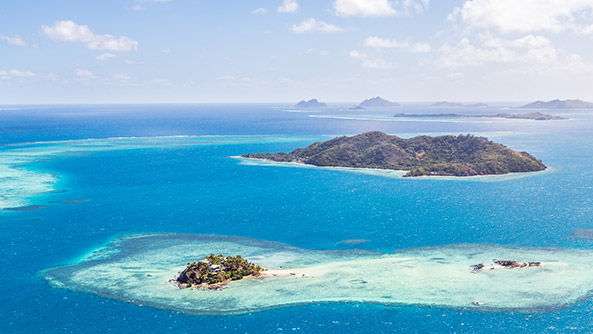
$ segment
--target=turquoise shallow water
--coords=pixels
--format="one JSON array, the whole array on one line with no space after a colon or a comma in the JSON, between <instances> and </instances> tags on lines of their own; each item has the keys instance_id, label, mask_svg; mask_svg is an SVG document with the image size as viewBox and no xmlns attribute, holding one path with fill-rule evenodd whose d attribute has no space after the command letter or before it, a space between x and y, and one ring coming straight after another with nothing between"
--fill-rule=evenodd
<instances>
[{"instance_id":1,"label":"turquoise shallow water","mask_svg":"<svg viewBox=\"0 0 593 334\"><path fill-rule=\"evenodd\" d=\"M4 195L8 186L28 194L44 191L35 197L13 196L18 205L46 205L33 211L8 211L2 212L0 242L4 256L0 258L0 317L0 332L102 332L108 330L130 333L149 328L157 332L194 332L203 329L243 332L291 330L310 332L387 332L401 330L408 332L591 332L592 303L589 298L563 309L522 312L504 311L488 312L445 307L392 306L356 303L318 303L278 308L254 313L220 316L192 316L51 287L40 278L39 271L68 264L119 235L142 233L188 233L238 236L284 243L312 250L339 250L356 248L387 253L400 249L461 243L478 243L517 246L592 249L592 241L569 238L574 229L593 228L593 117L584 112L572 112L572 121L559 123L518 121L494 123L390 122L310 118L306 113L289 113L267 106L171 106L79 107L82 111L95 110L95 117L72 107L35 107L2 117L2 143L127 136L194 135L188 138L126 139L4 146L0 154L0 166L8 166L10 172L26 173L32 187L20 187L22 174L15 182L14 173L2 178ZM244 165L228 157L256 151L287 151L333 135L356 133L376 129L407 136L417 133L478 133L516 149L528 151L555 168L554 172L513 180L490 182L398 179L329 170ZM368 241L355 245L339 242L346 239L362 239ZM243 109L248 115L239 122L236 117ZM219 134L230 137L200 137ZM330 110L328 114L339 114L341 110ZM27 161L13 161L16 155Z\"/></svg>"},{"instance_id":2,"label":"turquoise shallow water","mask_svg":"<svg viewBox=\"0 0 593 334\"><path fill-rule=\"evenodd\" d=\"M285 306L304 305L316 303L351 303L382 304L387 306L406 305L464 309L478 311L516 311L531 312L568 307L588 297L593 288L593 252L588 250L515 247L481 244L460 244L413 248L387 254L362 250L308 250L280 243L236 237L206 235L161 233L124 236L86 255L74 264L42 271L41 276L55 287L87 292L136 304L200 315L235 314L260 311ZM174 280L187 263L211 254L238 254L266 269L262 275L229 283L223 290L179 289ZM506 268L496 264L494 259L513 259L525 266L517 268ZM482 263L483 268L475 269L470 266Z\"/></svg>"}]
</instances>

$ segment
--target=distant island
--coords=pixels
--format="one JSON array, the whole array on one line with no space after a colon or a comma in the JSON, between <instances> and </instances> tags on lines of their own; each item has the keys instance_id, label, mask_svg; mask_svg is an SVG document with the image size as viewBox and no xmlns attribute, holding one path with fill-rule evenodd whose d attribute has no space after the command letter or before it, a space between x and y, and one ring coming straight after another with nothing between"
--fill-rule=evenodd
<instances>
[{"instance_id":1,"label":"distant island","mask_svg":"<svg viewBox=\"0 0 593 334\"><path fill-rule=\"evenodd\" d=\"M529 109L589 109L593 108L593 103L586 102L578 99L570 100L561 100L555 99L557 100L546 101L548 102L540 101L536 101L532 103L526 104L518 108Z\"/></svg>"},{"instance_id":2,"label":"distant island","mask_svg":"<svg viewBox=\"0 0 593 334\"><path fill-rule=\"evenodd\" d=\"M180 273L176 280L179 288L195 287L212 290L220 289L229 282L233 280L239 280L248 276L259 276L264 269L249 262L240 256L227 256L211 254L203 260L187 263L187 267Z\"/></svg>"},{"instance_id":3,"label":"distant island","mask_svg":"<svg viewBox=\"0 0 593 334\"><path fill-rule=\"evenodd\" d=\"M316 99L312 99L307 101L303 100L302 100L295 105L294 107L297 108L318 108L327 107L327 104L325 103L320 102Z\"/></svg>"},{"instance_id":4,"label":"distant island","mask_svg":"<svg viewBox=\"0 0 593 334\"><path fill-rule=\"evenodd\" d=\"M349 109L349 110L358 111L366 110L366 108L362 107L359 105L358 106L354 106L350 108Z\"/></svg>"},{"instance_id":5,"label":"distant island","mask_svg":"<svg viewBox=\"0 0 593 334\"><path fill-rule=\"evenodd\" d=\"M408 171L405 177L429 176L462 176L493 175L520 172L532 172L546 169L545 165L528 153L515 151L484 138L468 135L431 137L421 136L405 139L374 131L350 137L342 136L323 142L316 142L304 148L300 148L288 153L266 153L244 154L242 158L262 159L279 162L292 162L320 166L404 170Z\"/></svg>"},{"instance_id":6,"label":"distant island","mask_svg":"<svg viewBox=\"0 0 593 334\"><path fill-rule=\"evenodd\" d=\"M386 100L378 96L373 98L367 99L360 103L358 106L354 107L355 108L365 108L384 107L397 107L401 106L399 103Z\"/></svg>"},{"instance_id":7,"label":"distant island","mask_svg":"<svg viewBox=\"0 0 593 334\"><path fill-rule=\"evenodd\" d=\"M422 118L426 117L435 118L494 118L517 119L544 120L562 120L567 118L546 114L539 112L533 112L531 113L516 113L518 114L501 113L490 115L467 115L451 113L435 114L410 114L402 113L394 115L394 117L417 118Z\"/></svg>"},{"instance_id":8,"label":"distant island","mask_svg":"<svg viewBox=\"0 0 593 334\"><path fill-rule=\"evenodd\" d=\"M461 103L444 101L443 101L432 104L431 106L436 107L488 107L488 105L483 103L478 103L465 105Z\"/></svg>"}]
</instances>

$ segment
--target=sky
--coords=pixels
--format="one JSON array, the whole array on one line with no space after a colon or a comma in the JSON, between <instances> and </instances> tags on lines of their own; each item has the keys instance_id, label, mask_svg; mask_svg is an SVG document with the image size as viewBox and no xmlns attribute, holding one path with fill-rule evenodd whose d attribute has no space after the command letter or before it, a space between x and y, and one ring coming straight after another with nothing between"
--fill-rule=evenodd
<instances>
[{"instance_id":1,"label":"sky","mask_svg":"<svg viewBox=\"0 0 593 334\"><path fill-rule=\"evenodd\" d=\"M523 101L577 98L593 102L593 0L215 0L26 0L0 2L0 104L77 103L203 103L290 102L313 98L326 102L357 102L377 95L393 101Z\"/></svg>"}]
</instances>

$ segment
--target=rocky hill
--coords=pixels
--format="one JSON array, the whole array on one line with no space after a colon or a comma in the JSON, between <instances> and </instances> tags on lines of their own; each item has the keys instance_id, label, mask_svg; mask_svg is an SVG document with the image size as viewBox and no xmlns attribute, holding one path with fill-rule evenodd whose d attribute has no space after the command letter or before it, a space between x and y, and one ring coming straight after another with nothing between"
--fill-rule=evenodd
<instances>
[{"instance_id":1,"label":"rocky hill","mask_svg":"<svg viewBox=\"0 0 593 334\"><path fill-rule=\"evenodd\" d=\"M528 153L515 151L485 138L468 135L431 137L427 136L419 136L408 139L401 138L374 131L350 137L339 137L327 141L314 143L304 148L300 148L288 153L264 153L246 154L241 157L270 160L280 162L291 162L322 166L365 168L370 168L394 170L408 170L407 177L420 176L467 176L505 174L510 173L540 171L546 168L544 164Z\"/></svg>"}]
</instances>

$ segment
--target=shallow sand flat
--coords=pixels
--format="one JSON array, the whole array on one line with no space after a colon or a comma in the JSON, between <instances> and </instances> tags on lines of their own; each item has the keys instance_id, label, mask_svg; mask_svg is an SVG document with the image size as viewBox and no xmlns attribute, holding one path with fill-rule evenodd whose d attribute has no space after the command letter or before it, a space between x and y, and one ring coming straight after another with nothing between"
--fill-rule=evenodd
<instances>
[{"instance_id":1,"label":"shallow sand flat","mask_svg":"<svg viewBox=\"0 0 593 334\"><path fill-rule=\"evenodd\" d=\"M593 289L593 251L564 249L524 248L479 244L460 244L402 250L392 254L384 254L360 250L334 251L307 250L280 243L234 237L173 234L152 234L120 238L71 265L44 271L41 275L53 285L144 305L196 314L239 313L289 305L322 302L359 302L392 305L418 305L495 310L505 309L524 310L561 308L586 298ZM198 260L211 252L245 256L249 260L269 269L265 276L232 282L223 291L211 291L195 289L179 289L171 282L189 261ZM522 262L541 261L543 266L509 269L500 267L493 270L473 271L470 266L479 263L491 265L494 258Z\"/></svg>"}]
</instances>

